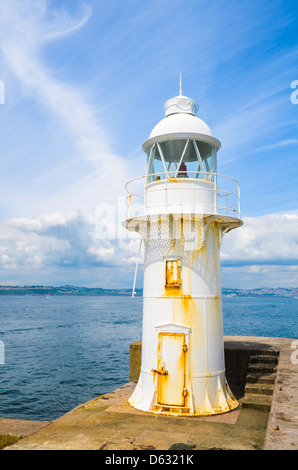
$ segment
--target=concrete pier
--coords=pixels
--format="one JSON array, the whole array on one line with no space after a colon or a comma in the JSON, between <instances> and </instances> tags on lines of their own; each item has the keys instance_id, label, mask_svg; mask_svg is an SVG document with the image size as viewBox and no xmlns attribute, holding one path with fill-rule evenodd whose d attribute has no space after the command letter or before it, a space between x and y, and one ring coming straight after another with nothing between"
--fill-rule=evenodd
<instances>
[{"instance_id":1,"label":"concrete pier","mask_svg":"<svg viewBox=\"0 0 298 470\"><path fill-rule=\"evenodd\" d=\"M0 445L6 450L166 450L178 444L183 444L192 450L298 450L298 366L293 343L294 339L257 337L231 337L225 337L225 351L226 375L232 390L239 402L238 408L226 414L201 417L187 417L163 416L142 412L131 407L127 401L136 384L140 368L141 342L132 344L130 350L130 380L120 388L81 405L53 422L36 422L0 419Z\"/></svg>"}]
</instances>

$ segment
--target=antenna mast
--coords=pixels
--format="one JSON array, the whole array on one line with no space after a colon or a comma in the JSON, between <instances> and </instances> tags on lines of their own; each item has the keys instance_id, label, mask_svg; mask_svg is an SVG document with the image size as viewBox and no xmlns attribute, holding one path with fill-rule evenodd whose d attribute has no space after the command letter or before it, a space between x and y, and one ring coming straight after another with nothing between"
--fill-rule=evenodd
<instances>
[{"instance_id":1,"label":"antenna mast","mask_svg":"<svg viewBox=\"0 0 298 470\"><path fill-rule=\"evenodd\" d=\"M181 71L180 74L180 96L182 96L182 82Z\"/></svg>"}]
</instances>

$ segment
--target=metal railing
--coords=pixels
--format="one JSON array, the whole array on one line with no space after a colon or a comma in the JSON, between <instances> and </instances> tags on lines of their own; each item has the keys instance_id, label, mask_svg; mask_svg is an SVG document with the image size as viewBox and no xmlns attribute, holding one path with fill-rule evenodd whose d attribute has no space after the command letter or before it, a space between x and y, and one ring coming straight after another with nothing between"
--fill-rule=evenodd
<instances>
[{"instance_id":1,"label":"metal railing","mask_svg":"<svg viewBox=\"0 0 298 470\"><path fill-rule=\"evenodd\" d=\"M187 176L179 175L177 179L175 176L168 178L169 173L163 172L154 173L137 177L132 179L126 184L125 188L128 193L126 200L127 212L127 218L132 217L134 212L140 213L145 206L147 191L154 186L154 191L166 191L171 183L179 181L206 181L210 186L209 188L192 186L191 191L213 191L213 203L209 205L210 213L240 218L240 185L238 181L230 177L211 172L210 173L194 171L187 171ZM196 203L182 203L182 205L193 206L190 211L195 213L199 211L200 204ZM186 188L176 184L175 190L186 190ZM157 207L165 205L161 203L155 205ZM151 210L155 204L150 204ZM203 203L204 206L206 210L206 203Z\"/></svg>"}]
</instances>

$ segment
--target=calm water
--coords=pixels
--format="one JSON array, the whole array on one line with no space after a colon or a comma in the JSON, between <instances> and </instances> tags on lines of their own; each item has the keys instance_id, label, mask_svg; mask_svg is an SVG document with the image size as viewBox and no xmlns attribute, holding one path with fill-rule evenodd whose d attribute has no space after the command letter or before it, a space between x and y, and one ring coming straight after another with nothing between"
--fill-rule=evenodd
<instances>
[{"instance_id":1,"label":"calm water","mask_svg":"<svg viewBox=\"0 0 298 470\"><path fill-rule=\"evenodd\" d=\"M141 339L142 315L142 298L117 297L34 297L0 296L0 339L5 347L5 364L0 366L0 417L39 420L53 420L82 403L114 389L128 381L129 365L129 344ZM225 335L268 336L298 338L298 299L223 298Z\"/></svg>"}]
</instances>

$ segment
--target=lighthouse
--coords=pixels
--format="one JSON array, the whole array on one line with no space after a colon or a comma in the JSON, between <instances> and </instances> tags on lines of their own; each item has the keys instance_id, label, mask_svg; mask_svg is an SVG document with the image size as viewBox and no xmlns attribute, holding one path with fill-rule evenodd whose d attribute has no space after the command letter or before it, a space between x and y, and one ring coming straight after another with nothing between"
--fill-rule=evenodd
<instances>
[{"instance_id":1,"label":"lighthouse","mask_svg":"<svg viewBox=\"0 0 298 470\"><path fill-rule=\"evenodd\" d=\"M238 403L228 385L225 373L223 321L220 270L220 248L224 234L242 225L240 217L240 198L239 183L232 178L217 174L217 154L221 145L205 122L197 116L199 107L196 101L182 94L180 80L180 94L164 103L165 116L157 124L142 147L147 157L145 174L128 182L127 213L124 225L127 229L138 233L144 248L143 311L141 369L138 382L129 400L130 405L145 412L181 416L201 416L228 412L236 408Z\"/></svg>"}]
</instances>

